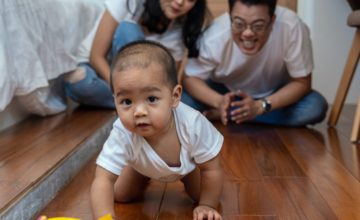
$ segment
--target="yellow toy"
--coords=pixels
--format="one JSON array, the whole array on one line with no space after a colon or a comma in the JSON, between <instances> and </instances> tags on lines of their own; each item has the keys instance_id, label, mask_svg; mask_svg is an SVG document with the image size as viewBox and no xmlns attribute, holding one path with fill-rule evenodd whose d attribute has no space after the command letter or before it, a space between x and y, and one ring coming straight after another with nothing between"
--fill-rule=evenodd
<instances>
[{"instance_id":1,"label":"yellow toy","mask_svg":"<svg viewBox=\"0 0 360 220\"><path fill-rule=\"evenodd\" d=\"M41 216L36 220L82 220L78 218L64 217L58 217L48 218L45 216Z\"/></svg>"},{"instance_id":2,"label":"yellow toy","mask_svg":"<svg viewBox=\"0 0 360 220\"><path fill-rule=\"evenodd\" d=\"M45 216L41 216L36 220L82 220L78 218L66 217L56 217L48 218ZM112 216L110 215L112 214L109 214L105 215L98 219L99 220L113 220Z\"/></svg>"}]
</instances>

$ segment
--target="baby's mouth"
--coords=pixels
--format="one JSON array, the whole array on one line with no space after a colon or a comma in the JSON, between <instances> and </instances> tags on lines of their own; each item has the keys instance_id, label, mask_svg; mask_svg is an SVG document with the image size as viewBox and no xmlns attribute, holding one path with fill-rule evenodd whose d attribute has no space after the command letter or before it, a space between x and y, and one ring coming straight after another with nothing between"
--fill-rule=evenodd
<instances>
[{"instance_id":1,"label":"baby's mouth","mask_svg":"<svg viewBox=\"0 0 360 220\"><path fill-rule=\"evenodd\" d=\"M142 122L141 123L137 123L136 126L139 127L146 127L150 125L150 124Z\"/></svg>"}]
</instances>

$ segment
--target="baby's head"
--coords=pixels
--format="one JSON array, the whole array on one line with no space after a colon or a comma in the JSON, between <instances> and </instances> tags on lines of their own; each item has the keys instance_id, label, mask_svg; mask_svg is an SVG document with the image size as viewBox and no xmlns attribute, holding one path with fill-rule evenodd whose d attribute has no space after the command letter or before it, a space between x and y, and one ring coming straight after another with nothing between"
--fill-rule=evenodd
<instances>
[{"instance_id":1,"label":"baby's head","mask_svg":"<svg viewBox=\"0 0 360 220\"><path fill-rule=\"evenodd\" d=\"M149 138L156 134L163 133L174 123L172 111L180 102L182 88L177 82L177 74L173 57L166 48L159 44L151 41L137 41L127 45L119 51L113 62L110 81L114 97L117 112L124 126L130 131Z\"/></svg>"},{"instance_id":2,"label":"baby's head","mask_svg":"<svg viewBox=\"0 0 360 220\"><path fill-rule=\"evenodd\" d=\"M159 43L153 41L145 40L138 40L140 41L135 41L128 44L121 49L114 58L112 62L110 80L110 84L113 94L114 92L113 78L118 74L132 68L141 68L146 69L152 64L158 65L163 68L162 72L167 82L172 89L178 84L177 78L177 74L175 61L170 52L164 46Z\"/></svg>"}]
</instances>

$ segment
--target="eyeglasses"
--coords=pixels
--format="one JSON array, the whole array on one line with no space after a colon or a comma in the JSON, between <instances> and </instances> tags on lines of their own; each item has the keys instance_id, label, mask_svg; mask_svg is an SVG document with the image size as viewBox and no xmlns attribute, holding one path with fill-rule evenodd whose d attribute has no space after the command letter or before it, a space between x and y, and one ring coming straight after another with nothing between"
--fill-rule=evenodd
<instances>
[{"instance_id":1,"label":"eyeglasses","mask_svg":"<svg viewBox=\"0 0 360 220\"><path fill-rule=\"evenodd\" d=\"M242 33L249 28L250 28L251 31L256 34L262 34L267 28L269 24L262 21L258 21L251 24L248 24L238 19L232 19L232 24L231 22L232 28L235 34L239 34Z\"/></svg>"}]
</instances>

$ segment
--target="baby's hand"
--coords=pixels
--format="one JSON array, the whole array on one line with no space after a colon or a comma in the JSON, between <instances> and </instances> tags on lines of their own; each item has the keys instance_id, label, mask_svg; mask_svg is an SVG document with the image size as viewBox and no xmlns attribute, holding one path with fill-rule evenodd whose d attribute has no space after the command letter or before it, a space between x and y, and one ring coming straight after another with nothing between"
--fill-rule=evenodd
<instances>
[{"instance_id":1,"label":"baby's hand","mask_svg":"<svg viewBox=\"0 0 360 220\"><path fill-rule=\"evenodd\" d=\"M200 205L196 207L193 212L193 219L196 220L201 220L205 219L210 220L222 220L222 218L220 214L214 209L208 206L204 205Z\"/></svg>"}]
</instances>

